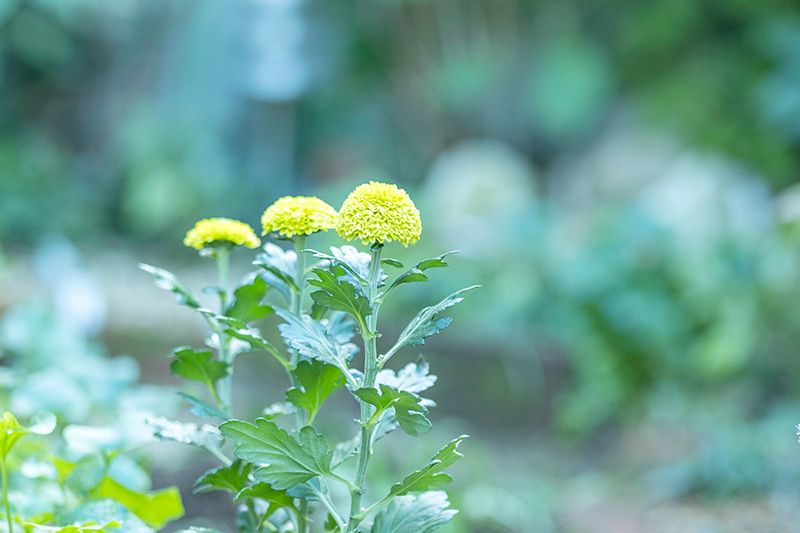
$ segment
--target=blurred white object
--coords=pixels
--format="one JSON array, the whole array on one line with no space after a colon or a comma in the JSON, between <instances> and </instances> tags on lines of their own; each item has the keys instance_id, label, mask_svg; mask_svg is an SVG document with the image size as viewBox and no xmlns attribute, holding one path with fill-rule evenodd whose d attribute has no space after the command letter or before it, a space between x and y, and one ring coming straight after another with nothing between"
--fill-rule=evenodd
<instances>
[{"instance_id":1,"label":"blurred white object","mask_svg":"<svg viewBox=\"0 0 800 533\"><path fill-rule=\"evenodd\" d=\"M429 231L447 247L456 248L468 254L493 255L500 253L515 239L521 223L535 214L537 203L535 188L535 172L525 157L513 147L499 140L485 139L465 141L442 153L433 163L423 190L424 213L436 213L434 217L423 218L424 231Z\"/></svg>"},{"instance_id":2,"label":"blurred white object","mask_svg":"<svg viewBox=\"0 0 800 533\"><path fill-rule=\"evenodd\" d=\"M272 102L283 102L296 99L309 87L311 79L311 68L304 49L307 44L309 31L308 24L302 10L304 0L245 0L247 18L243 22L245 58L244 63L243 84L246 93L254 98Z\"/></svg>"},{"instance_id":3,"label":"blurred white object","mask_svg":"<svg viewBox=\"0 0 800 533\"><path fill-rule=\"evenodd\" d=\"M54 307L60 321L90 336L101 332L106 323L106 303L99 285L80 263L80 258L76 249L66 239L50 238L37 251L34 258L35 266L38 276L51 292Z\"/></svg>"}]
</instances>

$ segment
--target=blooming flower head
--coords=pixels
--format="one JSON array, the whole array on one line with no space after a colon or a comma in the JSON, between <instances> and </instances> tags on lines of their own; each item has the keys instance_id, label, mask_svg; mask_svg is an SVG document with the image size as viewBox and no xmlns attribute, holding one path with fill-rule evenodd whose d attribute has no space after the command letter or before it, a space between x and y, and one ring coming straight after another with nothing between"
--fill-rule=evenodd
<instances>
[{"instance_id":1,"label":"blooming flower head","mask_svg":"<svg viewBox=\"0 0 800 533\"><path fill-rule=\"evenodd\" d=\"M216 243L228 243L249 248L257 248L260 244L260 240L250 225L236 220L225 218L207 218L199 221L187 233L184 239L184 244L198 250Z\"/></svg>"},{"instance_id":2,"label":"blooming flower head","mask_svg":"<svg viewBox=\"0 0 800 533\"><path fill-rule=\"evenodd\" d=\"M296 235L309 235L321 231L332 229L336 226L337 216L336 210L324 201L316 197L306 196L287 196L278 199L264 211L261 220L264 235L271 233L276 233L283 238L290 238Z\"/></svg>"},{"instance_id":3,"label":"blooming flower head","mask_svg":"<svg viewBox=\"0 0 800 533\"><path fill-rule=\"evenodd\" d=\"M337 231L344 240L358 239L368 245L397 241L406 246L419 240L422 229L420 214L407 192L393 184L372 181L357 187L346 199L340 209Z\"/></svg>"}]
</instances>

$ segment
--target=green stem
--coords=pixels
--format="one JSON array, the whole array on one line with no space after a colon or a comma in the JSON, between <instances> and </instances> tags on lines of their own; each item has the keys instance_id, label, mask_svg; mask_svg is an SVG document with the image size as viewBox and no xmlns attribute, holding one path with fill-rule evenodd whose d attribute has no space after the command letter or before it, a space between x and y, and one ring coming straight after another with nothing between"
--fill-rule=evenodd
<instances>
[{"instance_id":1,"label":"green stem","mask_svg":"<svg viewBox=\"0 0 800 533\"><path fill-rule=\"evenodd\" d=\"M219 246L216 250L216 254L218 274L218 283L220 302L220 314L224 314L227 307L227 290L229 277L230 257L232 251L230 247L226 246ZM219 407L228 417L232 417L232 368L229 373L220 380L218 386L219 390L218 399ZM228 348L229 339L224 333L224 328L218 325L216 328L219 346L219 359L224 363L232 364L231 358Z\"/></svg>"},{"instance_id":2,"label":"green stem","mask_svg":"<svg viewBox=\"0 0 800 533\"><path fill-rule=\"evenodd\" d=\"M382 245L373 245L372 250L372 256L370 264L368 296L373 311L367 318L367 330L362 332L365 354L363 387L370 388L374 387L377 373L377 292L379 279ZM351 506L347 529L348 533L356 530L360 521L361 501L364 492L366 475L369 460L371 453L371 442L374 425L369 424L374 408L366 402L359 400L361 411L360 421L362 425L361 430L356 472L353 484L354 488L351 492Z\"/></svg>"},{"instance_id":3,"label":"green stem","mask_svg":"<svg viewBox=\"0 0 800 533\"><path fill-rule=\"evenodd\" d=\"M302 318L302 308L305 286L306 255L303 251L306 245L306 237L303 235L298 235L293 239L296 256L296 265L295 282L297 289L294 294L292 305L292 312L297 318ZM308 509L308 501L304 499L300 499L298 508L297 517L298 533L305 533L308 529L307 519ZM297 409L296 414L296 425L298 430L304 426L311 423L310 417L306 420L301 409ZM291 352L291 368L296 368L298 361L298 356L297 352ZM293 374L290 372L291 381L294 387L298 387L299 383Z\"/></svg>"},{"instance_id":4,"label":"green stem","mask_svg":"<svg viewBox=\"0 0 800 533\"><path fill-rule=\"evenodd\" d=\"M6 462L4 458L0 460L0 475L2 482L2 492L5 512L8 530L9 533L13 533L13 525L9 499L8 494L8 475Z\"/></svg>"}]
</instances>

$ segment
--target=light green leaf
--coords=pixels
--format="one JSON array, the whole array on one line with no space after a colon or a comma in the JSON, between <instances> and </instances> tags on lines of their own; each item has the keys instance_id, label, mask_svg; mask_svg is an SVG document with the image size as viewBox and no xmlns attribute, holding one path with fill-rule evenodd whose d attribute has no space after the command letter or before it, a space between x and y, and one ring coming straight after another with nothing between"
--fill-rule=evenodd
<instances>
[{"instance_id":1,"label":"light green leaf","mask_svg":"<svg viewBox=\"0 0 800 533\"><path fill-rule=\"evenodd\" d=\"M198 351L188 347L180 347L174 353L174 358L171 364L171 369L174 374L182 376L186 379L203 383L211 390L214 391L214 384L220 379L226 376L229 370L229 365L221 361L215 361L213 353L209 351Z\"/></svg>"},{"instance_id":2,"label":"light green leaf","mask_svg":"<svg viewBox=\"0 0 800 533\"><path fill-rule=\"evenodd\" d=\"M419 393L432 387L438 378L434 375L429 373L429 365L422 357L415 363L408 363L399 372L389 369L384 369L377 373L376 384L386 384L396 389L415 393Z\"/></svg>"},{"instance_id":3,"label":"light green leaf","mask_svg":"<svg viewBox=\"0 0 800 533\"><path fill-rule=\"evenodd\" d=\"M345 380L340 369L336 367L317 360L301 361L293 372L298 386L293 387L286 392L286 398L294 405L306 410L308 414L308 424L312 421L321 406L332 393L344 384Z\"/></svg>"},{"instance_id":4,"label":"light green leaf","mask_svg":"<svg viewBox=\"0 0 800 533\"><path fill-rule=\"evenodd\" d=\"M11 412L6 411L0 419L0 459L5 459L10 451L19 440L28 433L28 430L20 424Z\"/></svg>"},{"instance_id":5,"label":"light green leaf","mask_svg":"<svg viewBox=\"0 0 800 533\"><path fill-rule=\"evenodd\" d=\"M435 305L422 309L402 332L397 341L383 359L383 363L403 346L414 346L424 344L426 338L438 333L449 325L453 320L448 317L438 317L442 312L463 301L463 294L478 287L477 285L458 290Z\"/></svg>"},{"instance_id":6,"label":"light green leaf","mask_svg":"<svg viewBox=\"0 0 800 533\"><path fill-rule=\"evenodd\" d=\"M374 388L363 388L356 390L354 394L377 409L369 421L376 423L387 409L393 409L397 421L406 433L414 436L431 429L431 424L425 415L429 410L420 402L424 400L412 392L400 391L382 383L379 387L380 391Z\"/></svg>"},{"instance_id":7,"label":"light green leaf","mask_svg":"<svg viewBox=\"0 0 800 533\"><path fill-rule=\"evenodd\" d=\"M244 323L247 323L262 319L274 311L270 306L262 303L267 293L269 288L266 282L263 278L257 276L252 278L249 282L238 287L234 292L233 301L226 310L225 315L236 319Z\"/></svg>"},{"instance_id":8,"label":"light green leaf","mask_svg":"<svg viewBox=\"0 0 800 533\"><path fill-rule=\"evenodd\" d=\"M94 522L100 524L105 524L111 522L117 522L121 523L120 530L126 533L153 533L154 529L146 524L119 502L106 498L106 499L90 501L82 505L65 510L59 513L59 521L63 524L84 524L88 522ZM113 529L111 533L118 533Z\"/></svg>"},{"instance_id":9,"label":"light green leaf","mask_svg":"<svg viewBox=\"0 0 800 533\"><path fill-rule=\"evenodd\" d=\"M307 426L301 429L296 438L267 419L258 418L255 425L241 420L232 420L223 424L220 428L224 436L236 444L235 455L243 460L265 466L258 469L255 473L256 480L270 484L275 489L286 489L302 483L314 477L330 473L332 453L323 436L315 432L312 428Z\"/></svg>"},{"instance_id":10,"label":"light green leaf","mask_svg":"<svg viewBox=\"0 0 800 533\"><path fill-rule=\"evenodd\" d=\"M257 329L249 328L232 327L225 330L225 333L235 338L243 341L250 345L250 348L255 351L260 350L265 351L274 357L285 368L289 368L289 363L276 347L267 340L263 338Z\"/></svg>"},{"instance_id":11,"label":"light green leaf","mask_svg":"<svg viewBox=\"0 0 800 533\"><path fill-rule=\"evenodd\" d=\"M226 415L216 408L205 402L191 395L181 392L176 393L190 405L189 410L192 414L201 418L217 420L223 420L228 419Z\"/></svg>"},{"instance_id":12,"label":"light green leaf","mask_svg":"<svg viewBox=\"0 0 800 533\"><path fill-rule=\"evenodd\" d=\"M446 492L441 491L430 491L414 495L398 496L391 500L387 507L377 514L370 533L430 533L438 529L451 520L457 511L449 508L449 503Z\"/></svg>"},{"instance_id":13,"label":"light green leaf","mask_svg":"<svg viewBox=\"0 0 800 533\"><path fill-rule=\"evenodd\" d=\"M451 477L443 471L464 455L458 451L458 447L467 436L462 435L449 443L435 454L431 461L424 467L409 474L400 482L391 487L389 496L401 496L410 492L419 492L442 486L452 481Z\"/></svg>"},{"instance_id":14,"label":"light green leaf","mask_svg":"<svg viewBox=\"0 0 800 533\"><path fill-rule=\"evenodd\" d=\"M388 288L387 292L405 283L421 282L428 281L428 277L423 271L434 268L442 268L450 265L445 260L447 256L457 253L456 251L451 251L437 257L424 260L400 275Z\"/></svg>"},{"instance_id":15,"label":"light green leaf","mask_svg":"<svg viewBox=\"0 0 800 533\"><path fill-rule=\"evenodd\" d=\"M240 493L249 483L249 476L252 469L252 464L237 460L230 465L216 468L207 471L199 478L195 484L193 492L198 493L210 492L216 490L221 490L233 493L235 495Z\"/></svg>"},{"instance_id":16,"label":"light green leaf","mask_svg":"<svg viewBox=\"0 0 800 533\"><path fill-rule=\"evenodd\" d=\"M21 522L28 532L30 530L57 533L110 533L112 529L119 529L122 525L120 521L116 520L112 520L102 524L92 521L88 521L80 523L76 523L65 526L51 526L31 521Z\"/></svg>"},{"instance_id":17,"label":"light green leaf","mask_svg":"<svg viewBox=\"0 0 800 533\"><path fill-rule=\"evenodd\" d=\"M132 491L109 477L104 477L99 485L94 489L94 498L108 498L117 501L148 525L158 530L171 521L183 516L184 510L178 489L174 487L148 493Z\"/></svg>"},{"instance_id":18,"label":"light green leaf","mask_svg":"<svg viewBox=\"0 0 800 533\"><path fill-rule=\"evenodd\" d=\"M263 275L268 283L279 291L288 302L291 298L291 293L297 290L295 279L295 275L297 267L297 257L295 252L291 250L284 250L273 243L268 243L263 247L264 253L258 255L254 264L264 270Z\"/></svg>"},{"instance_id":19,"label":"light green leaf","mask_svg":"<svg viewBox=\"0 0 800 533\"><path fill-rule=\"evenodd\" d=\"M383 258L381 261L382 264L388 265L397 268L403 268L403 263L396 259L390 258Z\"/></svg>"},{"instance_id":20,"label":"light green leaf","mask_svg":"<svg viewBox=\"0 0 800 533\"><path fill-rule=\"evenodd\" d=\"M175 274L166 270L144 263L140 263L139 268L154 277L156 286L162 289L170 291L175 294L178 303L194 309L199 309L200 305L197 299L185 285L179 281Z\"/></svg>"},{"instance_id":21,"label":"light green leaf","mask_svg":"<svg viewBox=\"0 0 800 533\"><path fill-rule=\"evenodd\" d=\"M280 333L289 347L297 352L302 356L309 359L315 359L340 369L348 381L352 384L353 380L349 372L348 363L359 349L354 344L349 342L343 343L337 342L322 322L314 320L307 316L299 318L283 310L277 310L276 313L287 322L279 326Z\"/></svg>"},{"instance_id":22,"label":"light green leaf","mask_svg":"<svg viewBox=\"0 0 800 533\"><path fill-rule=\"evenodd\" d=\"M317 305L331 309L348 313L355 318L361 327L365 329L366 317L372 313L370 304L361 287L342 279L330 270L316 268L312 270L318 279L309 279L307 283L320 289L311 293L311 297Z\"/></svg>"},{"instance_id":23,"label":"light green leaf","mask_svg":"<svg viewBox=\"0 0 800 533\"><path fill-rule=\"evenodd\" d=\"M275 489L266 483L259 483L245 488L238 493L235 498L236 501L243 501L249 498L258 498L268 503L269 507L265 517L268 517L280 508L284 508L295 509L294 500L285 490L279 490Z\"/></svg>"}]
</instances>

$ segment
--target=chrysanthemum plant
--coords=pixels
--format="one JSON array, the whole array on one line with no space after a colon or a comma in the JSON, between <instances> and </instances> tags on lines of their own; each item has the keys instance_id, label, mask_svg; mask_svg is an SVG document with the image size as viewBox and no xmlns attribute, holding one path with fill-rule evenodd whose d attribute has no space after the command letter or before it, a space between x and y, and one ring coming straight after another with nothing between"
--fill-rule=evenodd
<instances>
[{"instance_id":1,"label":"chrysanthemum plant","mask_svg":"<svg viewBox=\"0 0 800 533\"><path fill-rule=\"evenodd\" d=\"M203 426L160 420L153 421L158 436L198 446L212 453L222 464L199 478L195 491L229 491L238 508L237 523L240 531L322 531L392 533L416 533L434 531L453 517L446 494L437 489L451 480L445 470L462 455L457 450L465 435L446 443L429 461L394 484L382 495L368 492L369 459L382 439L398 429L416 437L432 428L427 413L433 402L419 395L436 382L425 361L407 364L398 372L387 367L403 348L420 346L451 323L442 313L462 300L465 288L418 312L394 342L383 345L377 324L383 302L405 284L428 281L428 269L447 267L447 254L423 261L406 269L398 259L383 257L386 243L415 244L421 235L420 214L405 191L393 185L373 182L355 188L338 212L317 197L283 197L267 208L262 218L264 235L291 245L285 248L268 242L254 262L257 269L231 290L228 278L228 260L235 247L258 247L258 239L250 226L225 219L205 219L190 230L184 243L217 260L219 308L207 309L172 273L144 264L142 268L156 277L158 285L175 293L180 303L198 312L209 325L208 349L176 348L171 365L173 373L205 386L205 397L184 395L194 414L209 421ZM262 416L251 422L235 418L231 383L237 355L245 351L262 351L272 356L289 381L284 400L265 406ZM314 427L327 399L339 388L348 391L360 415L342 434L324 436ZM347 245L331 248L329 255L308 246L316 233L333 229L345 240L360 240L369 252ZM284 347L275 346L254 324L274 312L279 318ZM396 269L397 275L389 275L384 269ZM359 335L361 347L352 341Z\"/></svg>"}]
</instances>

